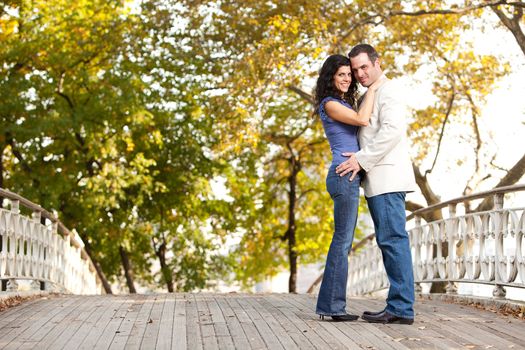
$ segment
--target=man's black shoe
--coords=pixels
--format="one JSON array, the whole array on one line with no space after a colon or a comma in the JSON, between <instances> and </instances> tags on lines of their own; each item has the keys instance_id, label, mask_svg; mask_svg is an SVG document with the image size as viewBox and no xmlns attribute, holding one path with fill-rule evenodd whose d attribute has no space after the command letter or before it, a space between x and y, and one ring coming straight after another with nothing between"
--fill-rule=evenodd
<instances>
[{"instance_id":1,"label":"man's black shoe","mask_svg":"<svg viewBox=\"0 0 525 350\"><path fill-rule=\"evenodd\" d=\"M415 319L409 318L399 317L391 314L387 311L385 311L381 313L376 315L364 314L362 316L363 319L368 322L372 323L395 324L404 324L409 325L413 324L414 320Z\"/></svg>"},{"instance_id":2,"label":"man's black shoe","mask_svg":"<svg viewBox=\"0 0 525 350\"><path fill-rule=\"evenodd\" d=\"M334 315L330 316L334 322L357 321L356 320L360 317L359 316L351 314L347 314L343 315ZM323 321L324 319L325 315L320 315L320 317Z\"/></svg>"},{"instance_id":3,"label":"man's black shoe","mask_svg":"<svg viewBox=\"0 0 525 350\"><path fill-rule=\"evenodd\" d=\"M364 310L363 315L378 315L386 311L384 309L380 311L365 311Z\"/></svg>"}]
</instances>

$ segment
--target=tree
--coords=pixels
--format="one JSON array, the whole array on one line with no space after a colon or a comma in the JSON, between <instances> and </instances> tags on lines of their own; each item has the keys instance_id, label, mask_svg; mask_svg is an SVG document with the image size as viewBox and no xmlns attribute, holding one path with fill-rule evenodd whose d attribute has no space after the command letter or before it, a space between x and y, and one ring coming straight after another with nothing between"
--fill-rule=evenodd
<instances>
[{"instance_id":1,"label":"tree","mask_svg":"<svg viewBox=\"0 0 525 350\"><path fill-rule=\"evenodd\" d=\"M191 205L200 206L198 198L207 188L202 185L217 166L206 155L205 148L214 143L211 122L203 116L192 91L197 95L205 87L178 77L179 62L189 63L190 52L179 53L180 43L168 40L173 24L169 11L156 8L154 2L143 2L143 13L132 14L124 1L53 1L19 1L4 3L1 14L2 29L0 58L6 78L0 84L0 90L7 103L1 106L2 136L0 140L2 153L2 184L47 208L54 208L64 223L78 231L101 277L108 276L103 286L110 292L110 282L120 283L121 276L125 275L129 291L135 290L135 277L144 285L153 282L152 260L156 257L148 227L159 221L159 211L151 205L164 208L163 214L182 211L190 213L185 219L194 231L206 222L201 211L193 210ZM201 259L205 264L194 264L192 249L173 253L177 258L189 259L188 268L179 272L181 288L203 287L206 283L206 268L215 271L207 256L212 247L207 237L169 231L170 235L184 238L188 247L194 238L204 253ZM152 54L156 50L167 56ZM183 100L180 91L187 92Z\"/></svg>"}]
</instances>

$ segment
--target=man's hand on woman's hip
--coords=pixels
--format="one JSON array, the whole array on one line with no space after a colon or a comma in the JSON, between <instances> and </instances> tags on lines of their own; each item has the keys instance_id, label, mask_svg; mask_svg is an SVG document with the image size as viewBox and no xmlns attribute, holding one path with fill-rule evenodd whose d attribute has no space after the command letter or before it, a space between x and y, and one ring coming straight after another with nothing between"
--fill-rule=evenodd
<instances>
[{"instance_id":1,"label":"man's hand on woman's hip","mask_svg":"<svg viewBox=\"0 0 525 350\"><path fill-rule=\"evenodd\" d=\"M340 176L344 176L349 173L352 172L352 173L349 179L351 182L355 178L357 174L361 169L361 167L358 162L356 158L355 153L346 152L341 154L344 156L348 156L350 158L340 164L336 167L336 171Z\"/></svg>"}]
</instances>

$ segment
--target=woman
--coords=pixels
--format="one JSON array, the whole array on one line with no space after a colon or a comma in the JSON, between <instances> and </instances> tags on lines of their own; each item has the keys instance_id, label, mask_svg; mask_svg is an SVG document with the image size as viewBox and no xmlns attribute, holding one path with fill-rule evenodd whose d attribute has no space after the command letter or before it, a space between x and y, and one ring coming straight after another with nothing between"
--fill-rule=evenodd
<instances>
[{"instance_id":1,"label":"woman","mask_svg":"<svg viewBox=\"0 0 525 350\"><path fill-rule=\"evenodd\" d=\"M348 255L352 245L358 210L360 178L358 174L353 181L349 181L351 173L341 178L335 171L336 167L347 158L341 155L345 152L357 152L359 148L357 134L360 126L367 126L372 112L375 92L382 83L382 79L370 86L357 113L354 108L356 103L357 83L353 78L349 58L341 55L332 55L327 58L320 71L315 90L315 108L322 121L326 136L330 144L332 155L332 161L326 180L327 189L334 203L334 219L335 229L326 262L324 274L317 301L316 312L323 320L325 316L330 316L335 321L353 321L358 319L358 315L346 314L346 288L348 272Z\"/></svg>"}]
</instances>

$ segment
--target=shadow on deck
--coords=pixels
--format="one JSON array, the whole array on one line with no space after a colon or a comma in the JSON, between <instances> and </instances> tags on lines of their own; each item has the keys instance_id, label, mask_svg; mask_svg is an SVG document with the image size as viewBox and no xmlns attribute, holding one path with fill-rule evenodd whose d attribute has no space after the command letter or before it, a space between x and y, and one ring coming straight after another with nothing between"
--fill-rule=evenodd
<instances>
[{"instance_id":1,"label":"shadow on deck","mask_svg":"<svg viewBox=\"0 0 525 350\"><path fill-rule=\"evenodd\" d=\"M34 348L39 349L256 349L481 349L525 349L525 321L472 307L432 300L419 300L416 305L416 321L412 326L372 324L362 321L343 323L320 321L314 313L315 298L310 295L267 294L167 294L111 296L53 296L32 300L0 312L0 349ZM366 298L354 298L349 301L348 312L360 314L364 310L377 310L383 308L383 301Z\"/></svg>"}]
</instances>

